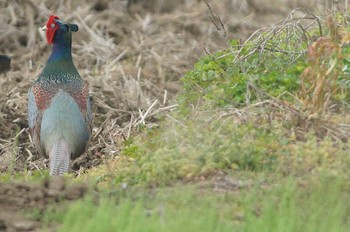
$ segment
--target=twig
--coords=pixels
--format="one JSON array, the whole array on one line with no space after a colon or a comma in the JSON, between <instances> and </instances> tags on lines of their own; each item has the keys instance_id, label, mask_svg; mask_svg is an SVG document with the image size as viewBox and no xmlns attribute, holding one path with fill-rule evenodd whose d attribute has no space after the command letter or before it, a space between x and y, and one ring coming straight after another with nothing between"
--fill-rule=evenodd
<instances>
[{"instance_id":1,"label":"twig","mask_svg":"<svg viewBox=\"0 0 350 232\"><path fill-rule=\"evenodd\" d=\"M135 115L131 115L131 116L128 129L127 138L128 140L130 138L131 130L133 122L134 116Z\"/></svg>"},{"instance_id":2,"label":"twig","mask_svg":"<svg viewBox=\"0 0 350 232\"><path fill-rule=\"evenodd\" d=\"M210 18L212 22L218 31L221 32L221 33L227 44L230 48L232 51L232 48L230 44L230 41L227 36L227 32L223 23L221 19L213 12L212 8L209 3L208 0L205 0L205 2L209 11L210 15Z\"/></svg>"},{"instance_id":3,"label":"twig","mask_svg":"<svg viewBox=\"0 0 350 232\"><path fill-rule=\"evenodd\" d=\"M136 122L135 126L139 125L140 124L145 124L145 120L148 115L153 107L155 106L158 101L158 99L156 99L147 110L143 116L141 112L140 113L141 119L137 122Z\"/></svg>"}]
</instances>

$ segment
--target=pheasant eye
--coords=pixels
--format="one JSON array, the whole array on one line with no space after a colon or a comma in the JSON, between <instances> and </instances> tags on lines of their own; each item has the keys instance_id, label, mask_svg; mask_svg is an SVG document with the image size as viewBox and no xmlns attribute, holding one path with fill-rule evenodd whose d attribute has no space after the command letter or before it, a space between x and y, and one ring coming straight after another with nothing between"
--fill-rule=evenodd
<instances>
[{"instance_id":1,"label":"pheasant eye","mask_svg":"<svg viewBox=\"0 0 350 232\"><path fill-rule=\"evenodd\" d=\"M51 28L54 28L55 26L55 24L53 22L51 25Z\"/></svg>"}]
</instances>

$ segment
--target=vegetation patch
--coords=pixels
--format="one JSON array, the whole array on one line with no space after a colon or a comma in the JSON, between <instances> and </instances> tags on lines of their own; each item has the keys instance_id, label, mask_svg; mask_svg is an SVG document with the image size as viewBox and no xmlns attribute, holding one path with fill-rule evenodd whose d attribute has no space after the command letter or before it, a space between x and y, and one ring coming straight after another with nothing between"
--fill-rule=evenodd
<instances>
[{"instance_id":1,"label":"vegetation patch","mask_svg":"<svg viewBox=\"0 0 350 232\"><path fill-rule=\"evenodd\" d=\"M255 184L243 187L243 185L234 190L222 189L216 186L216 191L221 190L223 194L219 194L209 188L199 188L188 185L169 188L159 188L155 190L135 191L128 189L120 190L107 196L102 196L98 199L86 198L73 203L66 211L49 211L45 217L49 219L48 222L58 221L61 225L57 231L94 231L98 230L107 231L209 231L240 231L244 232L267 231L271 232L288 231L347 231L349 227L349 205L343 203L349 201L348 187L344 189L347 182L345 178L336 178L328 176L322 176L314 179L310 178L299 180L288 178L281 180L274 179L261 184Z\"/></svg>"}]
</instances>

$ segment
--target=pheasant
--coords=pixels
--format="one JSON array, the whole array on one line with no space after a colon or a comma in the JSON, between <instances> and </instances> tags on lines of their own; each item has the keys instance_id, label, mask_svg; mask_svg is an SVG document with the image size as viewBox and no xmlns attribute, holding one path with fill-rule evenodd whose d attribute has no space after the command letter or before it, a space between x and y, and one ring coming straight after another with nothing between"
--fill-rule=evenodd
<instances>
[{"instance_id":1,"label":"pheasant","mask_svg":"<svg viewBox=\"0 0 350 232\"><path fill-rule=\"evenodd\" d=\"M72 33L78 31L78 26L60 20L58 16L51 15L43 29L46 31L46 38L48 43L53 45L51 54L46 64L38 78L31 87L28 94L28 120L30 133L34 144L40 155L49 156L49 161L50 175L62 175L68 171L71 158L74 159L84 153L89 143L92 127L92 114L88 83L81 78L73 62L71 51Z\"/></svg>"}]
</instances>

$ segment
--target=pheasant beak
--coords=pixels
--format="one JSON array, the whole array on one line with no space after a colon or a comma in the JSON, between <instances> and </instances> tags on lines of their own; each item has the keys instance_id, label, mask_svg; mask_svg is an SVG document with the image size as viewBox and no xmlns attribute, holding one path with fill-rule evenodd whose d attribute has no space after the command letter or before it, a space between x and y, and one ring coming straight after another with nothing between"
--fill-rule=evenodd
<instances>
[{"instance_id":1,"label":"pheasant beak","mask_svg":"<svg viewBox=\"0 0 350 232\"><path fill-rule=\"evenodd\" d=\"M42 31L46 31L47 30L47 26L45 25L46 26L42 27Z\"/></svg>"}]
</instances>

